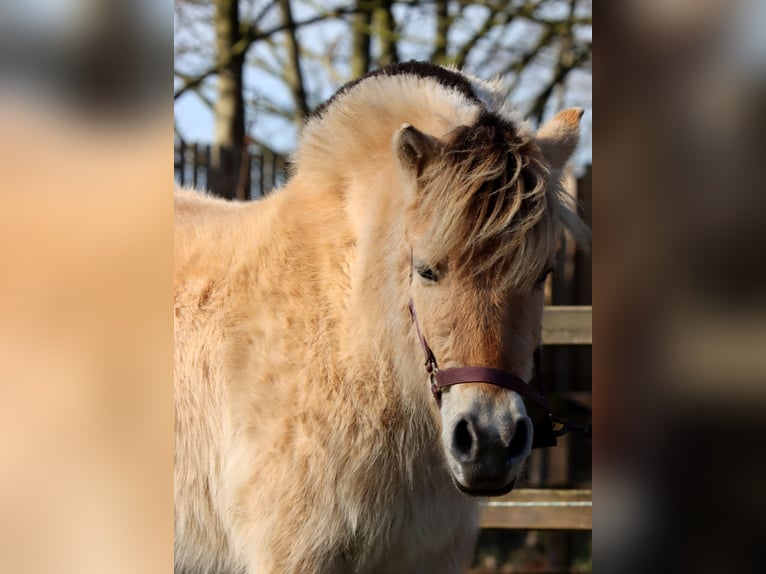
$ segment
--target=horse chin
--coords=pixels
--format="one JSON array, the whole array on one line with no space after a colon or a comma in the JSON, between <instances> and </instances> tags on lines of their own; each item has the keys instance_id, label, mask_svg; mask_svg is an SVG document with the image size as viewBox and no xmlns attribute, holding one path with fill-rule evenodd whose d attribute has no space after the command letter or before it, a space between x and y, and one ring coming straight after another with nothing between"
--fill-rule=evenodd
<instances>
[{"instance_id":1,"label":"horse chin","mask_svg":"<svg viewBox=\"0 0 766 574\"><path fill-rule=\"evenodd\" d=\"M504 495L510 493L515 488L517 481L517 477L514 477L508 484L503 487L495 489L482 489L470 488L460 483L457 479L453 477L453 481L457 489L464 494L474 497L495 497Z\"/></svg>"}]
</instances>

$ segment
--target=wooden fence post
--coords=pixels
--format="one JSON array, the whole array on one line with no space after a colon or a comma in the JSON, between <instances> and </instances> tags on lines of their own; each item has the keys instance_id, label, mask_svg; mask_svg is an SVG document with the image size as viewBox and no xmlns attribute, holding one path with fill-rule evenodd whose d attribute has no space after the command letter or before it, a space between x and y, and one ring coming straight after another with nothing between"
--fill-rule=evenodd
<instances>
[{"instance_id":1,"label":"wooden fence post","mask_svg":"<svg viewBox=\"0 0 766 574\"><path fill-rule=\"evenodd\" d=\"M211 162L209 166L209 179L208 184L211 192L215 195L229 199L237 199L238 182L241 172L240 168L241 164L242 150L238 147L212 146L211 151Z\"/></svg>"}]
</instances>

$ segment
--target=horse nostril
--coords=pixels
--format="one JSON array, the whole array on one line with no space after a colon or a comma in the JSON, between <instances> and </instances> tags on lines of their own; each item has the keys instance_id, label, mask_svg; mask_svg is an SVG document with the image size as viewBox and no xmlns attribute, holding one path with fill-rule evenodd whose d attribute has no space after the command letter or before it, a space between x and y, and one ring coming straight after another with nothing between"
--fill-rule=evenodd
<instances>
[{"instance_id":1,"label":"horse nostril","mask_svg":"<svg viewBox=\"0 0 766 574\"><path fill-rule=\"evenodd\" d=\"M510 443L508 446L508 459L511 465L528 454L528 440L530 431L527 419L522 419L517 422L514 434Z\"/></svg>"},{"instance_id":2,"label":"horse nostril","mask_svg":"<svg viewBox=\"0 0 766 574\"><path fill-rule=\"evenodd\" d=\"M461 419L456 426L453 435L453 449L458 454L466 456L470 456L474 441L469 422L465 419Z\"/></svg>"}]
</instances>

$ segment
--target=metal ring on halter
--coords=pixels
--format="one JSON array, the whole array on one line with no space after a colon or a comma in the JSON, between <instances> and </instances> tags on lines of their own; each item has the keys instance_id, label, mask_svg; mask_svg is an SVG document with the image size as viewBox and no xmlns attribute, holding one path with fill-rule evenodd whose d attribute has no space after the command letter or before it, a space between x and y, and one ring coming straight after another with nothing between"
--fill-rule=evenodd
<instances>
[{"instance_id":1,"label":"metal ring on halter","mask_svg":"<svg viewBox=\"0 0 766 574\"><path fill-rule=\"evenodd\" d=\"M578 432L586 437L590 437L592 433L592 424L585 424L577 423L562 419L550 413L550 418L554 424L559 425L560 428L554 428L553 433L554 431L555 436L562 436L570 432Z\"/></svg>"},{"instance_id":2,"label":"metal ring on halter","mask_svg":"<svg viewBox=\"0 0 766 574\"><path fill-rule=\"evenodd\" d=\"M429 375L430 390L439 407L441 407L441 397L442 391L437 382L437 378L438 368L435 362L430 361L426 363L426 368Z\"/></svg>"}]
</instances>

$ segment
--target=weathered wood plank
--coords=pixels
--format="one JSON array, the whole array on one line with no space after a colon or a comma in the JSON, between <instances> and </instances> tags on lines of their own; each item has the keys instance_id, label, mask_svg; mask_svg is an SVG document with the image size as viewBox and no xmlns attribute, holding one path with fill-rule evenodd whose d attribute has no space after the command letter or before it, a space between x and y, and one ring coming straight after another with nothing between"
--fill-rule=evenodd
<instances>
[{"instance_id":1,"label":"weathered wood plank","mask_svg":"<svg viewBox=\"0 0 766 574\"><path fill-rule=\"evenodd\" d=\"M505 496L487 500L482 503L480 524L482 528L564 530L592 530L592 490L584 490L520 489Z\"/></svg>"},{"instance_id":2,"label":"weathered wood plank","mask_svg":"<svg viewBox=\"0 0 766 574\"><path fill-rule=\"evenodd\" d=\"M544 344L592 344L592 306L545 306L543 314L543 327L542 336Z\"/></svg>"}]
</instances>

